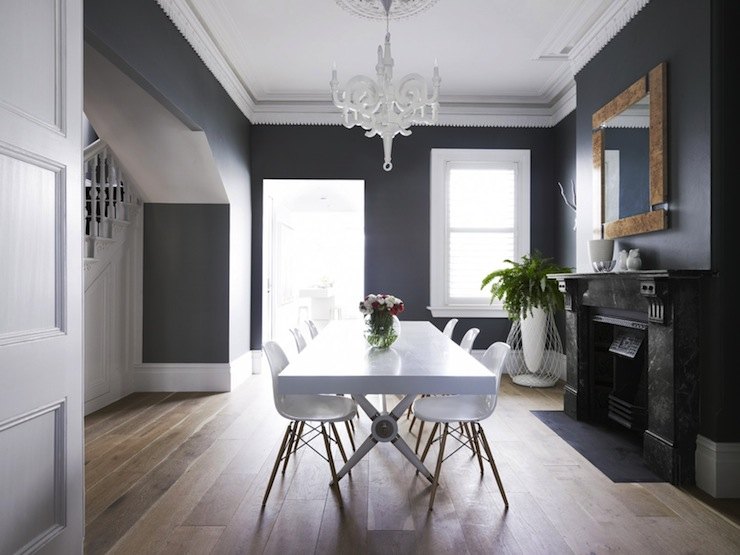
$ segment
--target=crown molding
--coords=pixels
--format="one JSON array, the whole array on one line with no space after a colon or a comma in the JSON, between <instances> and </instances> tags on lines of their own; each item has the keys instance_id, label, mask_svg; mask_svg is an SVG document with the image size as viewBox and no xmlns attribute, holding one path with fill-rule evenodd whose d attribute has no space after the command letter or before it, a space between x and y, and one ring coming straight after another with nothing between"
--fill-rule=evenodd
<instances>
[{"instance_id":1,"label":"crown molding","mask_svg":"<svg viewBox=\"0 0 740 555\"><path fill-rule=\"evenodd\" d=\"M494 127L551 127L575 108L575 86L571 94L565 95L553 106L541 105L495 105L485 106L469 104L440 104L437 126ZM255 124L288 125L342 125L340 115L331 102L324 103L282 104L258 103L251 121Z\"/></svg>"},{"instance_id":2,"label":"crown molding","mask_svg":"<svg viewBox=\"0 0 740 555\"><path fill-rule=\"evenodd\" d=\"M571 37L564 35L547 36L536 54L541 59L569 60L569 68L556 72L539 96L494 97L488 96L453 96L441 100L438 126L498 127L548 127L556 124L576 108L576 97L574 77L650 0L619 0L614 2L566 55L553 57L551 50ZM319 100L318 95L272 95L264 100L255 98L250 89L238 76L186 0L157 0L158 4L247 118L254 124L268 124L341 125L339 114L329 101Z\"/></svg>"},{"instance_id":3,"label":"crown molding","mask_svg":"<svg viewBox=\"0 0 740 555\"><path fill-rule=\"evenodd\" d=\"M619 0L610 5L604 13L574 46L570 53L569 57L571 64L573 75L577 74L584 66L616 36L638 12L648 4L650 0Z\"/></svg>"},{"instance_id":4,"label":"crown molding","mask_svg":"<svg viewBox=\"0 0 740 555\"><path fill-rule=\"evenodd\" d=\"M247 87L239 78L186 0L156 0L158 4L220 84L242 112L250 120L254 109L255 102Z\"/></svg>"}]
</instances>

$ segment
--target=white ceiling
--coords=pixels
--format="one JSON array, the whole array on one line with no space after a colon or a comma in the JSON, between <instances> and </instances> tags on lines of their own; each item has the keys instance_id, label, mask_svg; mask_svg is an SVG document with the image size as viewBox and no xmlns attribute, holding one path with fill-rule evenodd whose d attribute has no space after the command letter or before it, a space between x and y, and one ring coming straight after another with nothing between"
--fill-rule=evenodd
<instances>
[{"instance_id":1,"label":"white ceiling","mask_svg":"<svg viewBox=\"0 0 740 555\"><path fill-rule=\"evenodd\" d=\"M427 10L408 18L390 21L390 28L396 78L415 71L431 80L434 61L438 60L442 82L440 93L440 125L552 126L576 106L574 74L616 34L649 0L439 0ZM340 123L339 115L330 102L329 84L332 62L336 62L340 84L359 72L373 76L377 49L384 39L385 22L356 16L330 0L156 0L244 112L253 123Z\"/></svg>"}]
</instances>

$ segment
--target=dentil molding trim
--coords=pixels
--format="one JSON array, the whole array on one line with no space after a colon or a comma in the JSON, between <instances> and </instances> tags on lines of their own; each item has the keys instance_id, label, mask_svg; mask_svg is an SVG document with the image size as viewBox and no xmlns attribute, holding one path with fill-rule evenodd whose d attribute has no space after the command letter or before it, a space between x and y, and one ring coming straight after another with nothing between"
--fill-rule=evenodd
<instances>
[{"instance_id":1,"label":"dentil molding trim","mask_svg":"<svg viewBox=\"0 0 740 555\"><path fill-rule=\"evenodd\" d=\"M157 0L158 4L218 81L247 118L251 120L255 102L250 93L230 66L217 46L203 26L198 18L186 0Z\"/></svg>"},{"instance_id":2,"label":"dentil molding trim","mask_svg":"<svg viewBox=\"0 0 740 555\"><path fill-rule=\"evenodd\" d=\"M613 3L602 16L573 48L569 56L574 76L601 50L605 47L629 21L643 8L648 4L650 0L622 0Z\"/></svg>"},{"instance_id":3,"label":"dentil molding trim","mask_svg":"<svg viewBox=\"0 0 740 555\"><path fill-rule=\"evenodd\" d=\"M186 0L157 0L158 4L239 108L252 123L267 124L341 125L339 114L328 99L324 102L272 102L255 99L248 86L233 70L221 51ZM540 104L522 103L517 105L480 102L459 103L451 107L442 100L438 125L446 126L499 127L550 127L556 124L574 109L576 104L575 85L571 78L555 102L549 103L543 95ZM573 75L580 71L650 0L616 0L586 34L575 45L568 56Z\"/></svg>"}]
</instances>

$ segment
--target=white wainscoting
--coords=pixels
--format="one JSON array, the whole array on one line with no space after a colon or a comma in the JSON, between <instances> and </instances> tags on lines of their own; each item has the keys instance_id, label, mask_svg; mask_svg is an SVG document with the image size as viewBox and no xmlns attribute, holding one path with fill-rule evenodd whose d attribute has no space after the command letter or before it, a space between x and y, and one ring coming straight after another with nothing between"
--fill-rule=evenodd
<instances>
[{"instance_id":1,"label":"white wainscoting","mask_svg":"<svg viewBox=\"0 0 740 555\"><path fill-rule=\"evenodd\" d=\"M701 489L716 498L740 498L740 443L717 443L698 434L696 443L695 460L696 469L695 474L696 485Z\"/></svg>"},{"instance_id":2,"label":"white wainscoting","mask_svg":"<svg viewBox=\"0 0 740 555\"><path fill-rule=\"evenodd\" d=\"M109 248L95 253L99 258L94 264L85 269L85 415L104 407L134 391L134 376L132 370L135 363L140 360L140 342L135 339L141 335L142 271L142 229L143 211L139 210Z\"/></svg>"}]
</instances>

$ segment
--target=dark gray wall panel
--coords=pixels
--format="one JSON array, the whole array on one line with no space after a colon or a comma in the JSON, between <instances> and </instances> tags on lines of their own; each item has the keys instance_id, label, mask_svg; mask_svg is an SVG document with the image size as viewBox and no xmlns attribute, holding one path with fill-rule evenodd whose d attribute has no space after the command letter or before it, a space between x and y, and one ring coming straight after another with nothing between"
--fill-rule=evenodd
<instances>
[{"instance_id":1,"label":"dark gray wall panel","mask_svg":"<svg viewBox=\"0 0 740 555\"><path fill-rule=\"evenodd\" d=\"M143 363L228 363L229 346L229 206L212 204L144 204L143 328Z\"/></svg>"},{"instance_id":2,"label":"dark gray wall panel","mask_svg":"<svg viewBox=\"0 0 740 555\"><path fill-rule=\"evenodd\" d=\"M551 256L554 252L557 234L553 233L555 206L561 201L553 175L552 129L415 127L410 137L396 137L393 147L393 171L386 172L382 170L383 155L381 139L366 138L360 128L349 129L339 126L286 126L252 125L253 228L252 322L261 322L262 190L262 180L268 178L296 179L300 178L365 179L365 287L367 292L385 291L394 293L405 300L404 319L431 320L441 329L447 319L434 320L426 307L429 303L429 226L430 148L499 148L531 150L532 208L532 246ZM470 326L482 329L475 345L476 349L487 347L492 341L505 339L511 324L507 319L461 319L456 328L456 341ZM252 325L252 348L259 348L261 341L261 329Z\"/></svg>"}]
</instances>

